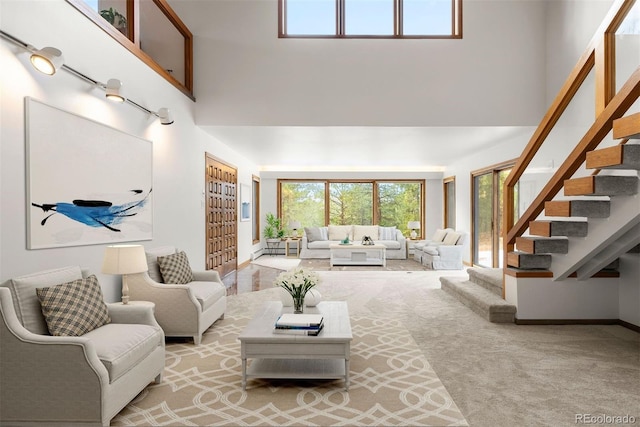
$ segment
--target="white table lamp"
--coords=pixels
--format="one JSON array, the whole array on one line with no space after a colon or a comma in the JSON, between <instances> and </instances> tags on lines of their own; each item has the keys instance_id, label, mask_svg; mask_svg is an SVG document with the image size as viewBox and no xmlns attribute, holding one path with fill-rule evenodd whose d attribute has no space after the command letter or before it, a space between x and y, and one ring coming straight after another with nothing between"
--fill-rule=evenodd
<instances>
[{"instance_id":1,"label":"white table lamp","mask_svg":"<svg viewBox=\"0 0 640 427\"><path fill-rule=\"evenodd\" d=\"M417 234L416 230L419 230L420 228L420 222L418 221L409 221L407 227L412 230L411 231L410 235L411 239L415 239L417 238Z\"/></svg>"},{"instance_id":2,"label":"white table lamp","mask_svg":"<svg viewBox=\"0 0 640 427\"><path fill-rule=\"evenodd\" d=\"M293 220L289 222L289 228L293 230L295 237L298 237L298 231L301 227L301 223L299 221Z\"/></svg>"},{"instance_id":3,"label":"white table lamp","mask_svg":"<svg viewBox=\"0 0 640 427\"><path fill-rule=\"evenodd\" d=\"M145 251L143 245L115 245L106 247L103 262L102 273L109 274L122 274L122 304L128 304L129 300L129 290L127 282L127 274L143 273L148 270Z\"/></svg>"}]
</instances>

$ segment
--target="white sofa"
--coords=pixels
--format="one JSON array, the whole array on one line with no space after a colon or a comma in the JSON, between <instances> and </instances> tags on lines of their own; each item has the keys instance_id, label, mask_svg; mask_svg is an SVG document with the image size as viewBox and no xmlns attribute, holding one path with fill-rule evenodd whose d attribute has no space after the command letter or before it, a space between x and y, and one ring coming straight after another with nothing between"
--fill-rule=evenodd
<instances>
[{"instance_id":1,"label":"white sofa","mask_svg":"<svg viewBox=\"0 0 640 427\"><path fill-rule=\"evenodd\" d=\"M178 284L164 283L157 260L159 256L171 255L178 252L174 246L165 246L145 250L147 258L148 272L130 275L128 279L130 299L151 301L155 303L155 316L167 337L193 337L194 344L200 344L203 332L207 330L216 320L224 318L224 314L226 310L226 288L222 282L217 271L192 271L194 281L184 284Z\"/></svg>"},{"instance_id":2,"label":"white sofa","mask_svg":"<svg viewBox=\"0 0 640 427\"><path fill-rule=\"evenodd\" d=\"M51 336L41 309L35 288L44 288L88 278L88 272L73 266L44 271L8 280L0 286L0 425L97 425L108 426L111 419L151 382L160 382L165 365L164 334L154 318L152 306L115 303L107 304L110 322L80 336Z\"/></svg>"},{"instance_id":3,"label":"white sofa","mask_svg":"<svg viewBox=\"0 0 640 427\"><path fill-rule=\"evenodd\" d=\"M466 247L468 233L447 228L448 229L438 229L431 239L417 242L414 246L414 260L431 269L438 270L459 270L464 268L463 261L464 251Z\"/></svg>"},{"instance_id":4,"label":"white sofa","mask_svg":"<svg viewBox=\"0 0 640 427\"><path fill-rule=\"evenodd\" d=\"M331 244L340 243L347 235L352 243L361 243L363 236L370 236L376 244L383 244L386 248L386 259L407 259L407 249L406 240L401 231L394 227L383 227L376 225L367 226L363 225L330 225L325 227L305 227L305 231L301 241L300 258L330 258L330 252L329 248Z\"/></svg>"}]
</instances>

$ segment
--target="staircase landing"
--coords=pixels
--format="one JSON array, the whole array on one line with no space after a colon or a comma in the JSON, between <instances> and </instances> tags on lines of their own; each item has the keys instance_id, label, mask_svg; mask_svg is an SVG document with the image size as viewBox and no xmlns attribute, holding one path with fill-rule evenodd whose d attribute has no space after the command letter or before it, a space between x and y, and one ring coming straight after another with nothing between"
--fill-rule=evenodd
<instances>
[{"instance_id":1,"label":"staircase landing","mask_svg":"<svg viewBox=\"0 0 640 427\"><path fill-rule=\"evenodd\" d=\"M440 277L441 286L443 290L453 296L477 314L490 322L497 323L515 323L516 306L509 303L502 299L502 288L503 276L502 269L484 268L470 268L466 270L469 275L469 281L463 278L453 277Z\"/></svg>"}]
</instances>

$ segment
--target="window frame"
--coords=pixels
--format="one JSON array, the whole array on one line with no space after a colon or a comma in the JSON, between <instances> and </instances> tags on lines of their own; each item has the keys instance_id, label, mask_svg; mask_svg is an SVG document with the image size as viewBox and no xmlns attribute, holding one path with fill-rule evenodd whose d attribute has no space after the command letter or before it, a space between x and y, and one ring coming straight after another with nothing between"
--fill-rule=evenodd
<instances>
[{"instance_id":1,"label":"window frame","mask_svg":"<svg viewBox=\"0 0 640 427\"><path fill-rule=\"evenodd\" d=\"M278 38L337 38L370 39L463 39L463 0L451 0L452 6L452 10L451 23L452 33L448 35L403 35L403 4L404 0L393 0L394 6L394 35L351 35L345 34L345 0L335 0L336 4L336 33L316 35L312 34L306 35L293 35L287 34L286 27L286 4L287 0L278 0Z\"/></svg>"},{"instance_id":2,"label":"window frame","mask_svg":"<svg viewBox=\"0 0 640 427\"><path fill-rule=\"evenodd\" d=\"M126 36L119 31L104 19L83 0L65 0L71 5L92 21L99 27L133 54L191 99L195 101L193 93L193 36L188 28L165 0L151 0L183 36L185 41L184 49L185 83L183 84L175 78L160 65L150 56L140 48L140 36L136 16L139 11L139 0L127 0L127 19L129 23Z\"/></svg>"},{"instance_id":3,"label":"window frame","mask_svg":"<svg viewBox=\"0 0 640 427\"><path fill-rule=\"evenodd\" d=\"M373 200L373 205L372 224L379 224L380 211L378 201L378 185L381 183L414 183L419 184L420 200L418 201L419 213L419 219L421 226L419 233L421 239L426 222L425 211L426 180L422 179L307 179L281 178L277 180L277 217L282 218L283 212L282 183L322 183L324 186L324 226L330 225L330 183L364 183L373 185L373 190L372 194ZM401 230L405 229L408 224L397 224L396 227Z\"/></svg>"},{"instance_id":4,"label":"window frame","mask_svg":"<svg viewBox=\"0 0 640 427\"><path fill-rule=\"evenodd\" d=\"M456 176L451 176L443 179L443 224L444 228L451 228L456 229L456 218L457 214L456 207ZM448 191L450 185L453 190L453 198L450 197ZM449 218L453 214L453 223L450 223Z\"/></svg>"}]
</instances>

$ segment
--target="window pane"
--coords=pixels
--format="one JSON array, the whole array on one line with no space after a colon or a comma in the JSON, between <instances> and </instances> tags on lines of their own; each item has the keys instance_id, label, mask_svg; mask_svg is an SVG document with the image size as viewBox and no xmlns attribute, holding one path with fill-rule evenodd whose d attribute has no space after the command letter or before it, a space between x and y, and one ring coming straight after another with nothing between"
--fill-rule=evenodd
<instances>
[{"instance_id":1,"label":"window pane","mask_svg":"<svg viewBox=\"0 0 640 427\"><path fill-rule=\"evenodd\" d=\"M128 32L127 31L127 7L126 0L83 0L87 5L100 14L100 16L108 22L124 35L127 36Z\"/></svg>"},{"instance_id":2,"label":"window pane","mask_svg":"<svg viewBox=\"0 0 640 427\"><path fill-rule=\"evenodd\" d=\"M394 4L393 0L345 0L345 34L350 35L394 35Z\"/></svg>"},{"instance_id":3,"label":"window pane","mask_svg":"<svg viewBox=\"0 0 640 427\"><path fill-rule=\"evenodd\" d=\"M348 225L352 224L361 225L372 225L373 219L373 183L330 183L330 224L335 225Z\"/></svg>"},{"instance_id":4,"label":"window pane","mask_svg":"<svg viewBox=\"0 0 640 427\"><path fill-rule=\"evenodd\" d=\"M474 257L473 262L479 266L488 267L493 267L492 218L493 220L493 200L492 202L493 187L492 172L474 177L474 244Z\"/></svg>"},{"instance_id":5,"label":"window pane","mask_svg":"<svg viewBox=\"0 0 640 427\"><path fill-rule=\"evenodd\" d=\"M450 35L453 33L452 28L452 0L404 0L403 5L403 35Z\"/></svg>"},{"instance_id":6,"label":"window pane","mask_svg":"<svg viewBox=\"0 0 640 427\"><path fill-rule=\"evenodd\" d=\"M420 221L421 215L420 209L421 203L420 199L421 189L420 183L378 183L378 192L379 226L394 226L401 230L406 237L410 232L407 227L409 221ZM416 231L421 235L420 229Z\"/></svg>"},{"instance_id":7,"label":"window pane","mask_svg":"<svg viewBox=\"0 0 640 427\"><path fill-rule=\"evenodd\" d=\"M291 35L334 35L337 33L336 28L336 0L286 0L286 34Z\"/></svg>"},{"instance_id":8,"label":"window pane","mask_svg":"<svg viewBox=\"0 0 640 427\"><path fill-rule=\"evenodd\" d=\"M325 186L324 182L282 182L280 187L281 207L281 216L283 220L283 224L287 228L292 220L299 221L302 227L321 226L325 226Z\"/></svg>"},{"instance_id":9,"label":"window pane","mask_svg":"<svg viewBox=\"0 0 640 427\"><path fill-rule=\"evenodd\" d=\"M450 181L445 184L445 200L446 208L445 227L456 229L456 211L455 188L455 181Z\"/></svg>"},{"instance_id":10,"label":"window pane","mask_svg":"<svg viewBox=\"0 0 640 427\"><path fill-rule=\"evenodd\" d=\"M140 0L140 48L182 85L186 85L185 76L185 53L184 51L185 39L182 34L157 6L152 0Z\"/></svg>"}]
</instances>

